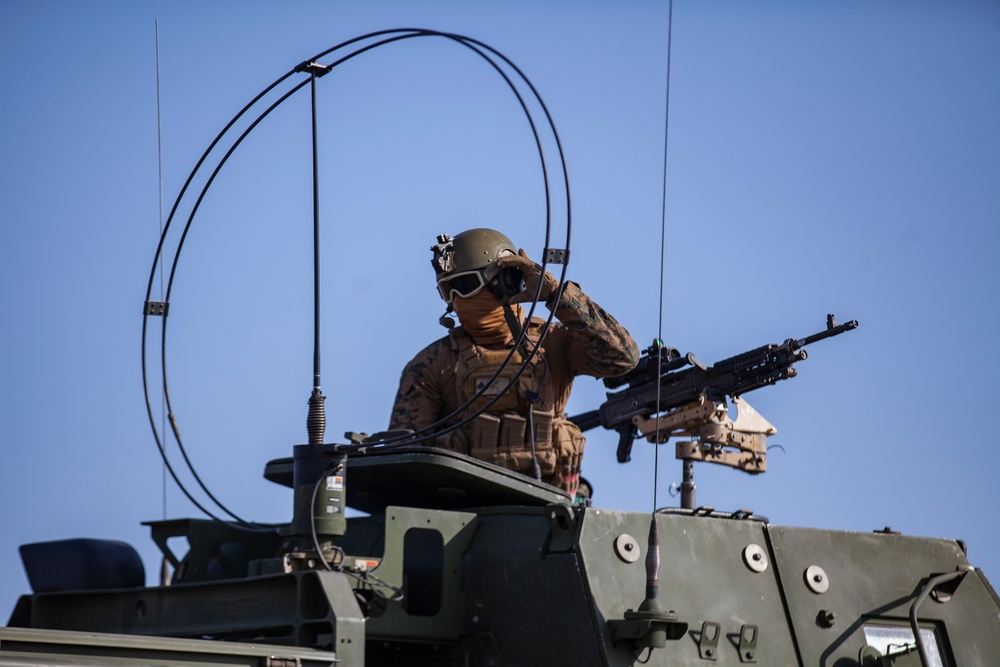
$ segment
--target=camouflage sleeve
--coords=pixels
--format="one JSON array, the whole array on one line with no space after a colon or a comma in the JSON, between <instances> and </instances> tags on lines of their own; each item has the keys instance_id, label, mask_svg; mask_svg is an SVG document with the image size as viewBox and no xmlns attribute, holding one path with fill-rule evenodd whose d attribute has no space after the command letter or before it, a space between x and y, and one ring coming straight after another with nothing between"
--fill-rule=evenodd
<instances>
[{"instance_id":1,"label":"camouflage sleeve","mask_svg":"<svg viewBox=\"0 0 1000 667\"><path fill-rule=\"evenodd\" d=\"M390 418L389 430L406 429L417 430L435 422L439 419L442 411L442 392L435 369L442 351L442 346L448 343L443 339L431 344L415 356L404 368Z\"/></svg>"},{"instance_id":2,"label":"camouflage sleeve","mask_svg":"<svg viewBox=\"0 0 1000 667\"><path fill-rule=\"evenodd\" d=\"M567 344L566 359L568 368L573 375L583 374L599 377L611 377L624 374L635 367L640 357L640 349L628 332L616 319L588 297L575 282L567 282L554 314L567 329Z\"/></svg>"}]
</instances>

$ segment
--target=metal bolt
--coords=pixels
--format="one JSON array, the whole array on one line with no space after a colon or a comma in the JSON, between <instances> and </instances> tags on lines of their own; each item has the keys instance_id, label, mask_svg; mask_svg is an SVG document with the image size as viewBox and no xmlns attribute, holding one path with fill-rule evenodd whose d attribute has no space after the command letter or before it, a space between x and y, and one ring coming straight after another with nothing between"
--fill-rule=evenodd
<instances>
[{"instance_id":1,"label":"metal bolt","mask_svg":"<svg viewBox=\"0 0 1000 667\"><path fill-rule=\"evenodd\" d=\"M758 561L762 560L763 556L760 552L754 552L752 556L753 560Z\"/></svg>"},{"instance_id":2,"label":"metal bolt","mask_svg":"<svg viewBox=\"0 0 1000 667\"><path fill-rule=\"evenodd\" d=\"M826 592L831 584L830 579L825 571L819 566L814 564L805 569L804 576L804 581L811 591L816 594L822 594Z\"/></svg>"},{"instance_id":3,"label":"metal bolt","mask_svg":"<svg viewBox=\"0 0 1000 667\"><path fill-rule=\"evenodd\" d=\"M835 623L836 619L836 613L830 610L821 610L817 617L817 622L821 627L828 628L832 627Z\"/></svg>"},{"instance_id":4,"label":"metal bolt","mask_svg":"<svg viewBox=\"0 0 1000 667\"><path fill-rule=\"evenodd\" d=\"M705 653L706 657L710 658L714 657L715 651L711 648L706 648Z\"/></svg>"},{"instance_id":5,"label":"metal bolt","mask_svg":"<svg viewBox=\"0 0 1000 667\"><path fill-rule=\"evenodd\" d=\"M755 654L753 650L747 650L745 653L745 658L748 660L753 660L755 656Z\"/></svg>"}]
</instances>

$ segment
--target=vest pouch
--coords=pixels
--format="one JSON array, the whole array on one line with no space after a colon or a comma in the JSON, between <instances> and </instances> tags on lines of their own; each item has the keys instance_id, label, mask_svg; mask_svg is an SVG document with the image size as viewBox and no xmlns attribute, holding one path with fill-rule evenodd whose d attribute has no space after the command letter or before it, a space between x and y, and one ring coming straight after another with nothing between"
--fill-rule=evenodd
<instances>
[{"instance_id":1,"label":"vest pouch","mask_svg":"<svg viewBox=\"0 0 1000 667\"><path fill-rule=\"evenodd\" d=\"M469 453L475 458L488 461L493 461L498 452L497 448L500 429L501 419L493 415L482 413L472 422L472 434Z\"/></svg>"},{"instance_id":2,"label":"vest pouch","mask_svg":"<svg viewBox=\"0 0 1000 667\"><path fill-rule=\"evenodd\" d=\"M536 449L550 449L553 438L553 414L550 412L544 412L532 410L532 421L535 445ZM530 449L530 440L526 440L525 443Z\"/></svg>"},{"instance_id":3,"label":"vest pouch","mask_svg":"<svg viewBox=\"0 0 1000 667\"><path fill-rule=\"evenodd\" d=\"M499 450L494 460L496 464L530 476L532 468L532 458L531 443L527 436L527 419L516 414L506 413L501 417ZM552 446L552 415L548 413L532 412L532 425L536 434L535 453L543 479L550 477L556 470L556 454Z\"/></svg>"},{"instance_id":4,"label":"vest pouch","mask_svg":"<svg viewBox=\"0 0 1000 667\"><path fill-rule=\"evenodd\" d=\"M527 423L526 418L510 413L502 415L500 422L500 430L499 447L500 451L518 450L523 448L525 441L525 431Z\"/></svg>"},{"instance_id":5,"label":"vest pouch","mask_svg":"<svg viewBox=\"0 0 1000 667\"><path fill-rule=\"evenodd\" d=\"M530 477L532 473L532 455L529 444L526 449L516 451L512 450L501 452L494 459L495 464L508 469L521 473ZM536 451L536 454L543 482L555 485L551 480L556 470L556 458L554 450Z\"/></svg>"},{"instance_id":6,"label":"vest pouch","mask_svg":"<svg viewBox=\"0 0 1000 667\"><path fill-rule=\"evenodd\" d=\"M585 436L577 425L564 417L558 417L553 420L553 444L556 455L556 479L554 484L573 495L578 487L585 442Z\"/></svg>"}]
</instances>

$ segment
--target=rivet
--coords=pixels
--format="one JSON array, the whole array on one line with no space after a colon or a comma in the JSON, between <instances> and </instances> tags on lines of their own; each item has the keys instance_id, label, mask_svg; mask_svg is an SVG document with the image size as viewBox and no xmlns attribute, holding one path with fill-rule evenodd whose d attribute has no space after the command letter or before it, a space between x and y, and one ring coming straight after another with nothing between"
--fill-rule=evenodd
<instances>
[{"instance_id":1,"label":"rivet","mask_svg":"<svg viewBox=\"0 0 1000 667\"><path fill-rule=\"evenodd\" d=\"M810 589L813 593L822 594L826 592L830 585L830 580L823 568L814 564L805 569L804 576L804 582Z\"/></svg>"},{"instance_id":2,"label":"rivet","mask_svg":"<svg viewBox=\"0 0 1000 667\"><path fill-rule=\"evenodd\" d=\"M743 559L748 568L757 573L763 573L768 567L767 557L761 546L752 542L744 548L742 554Z\"/></svg>"},{"instance_id":3,"label":"rivet","mask_svg":"<svg viewBox=\"0 0 1000 667\"><path fill-rule=\"evenodd\" d=\"M627 563L635 563L639 560L641 553L641 548L637 540L629 534L624 533L617 536L614 541L614 548L617 556L623 561Z\"/></svg>"}]
</instances>

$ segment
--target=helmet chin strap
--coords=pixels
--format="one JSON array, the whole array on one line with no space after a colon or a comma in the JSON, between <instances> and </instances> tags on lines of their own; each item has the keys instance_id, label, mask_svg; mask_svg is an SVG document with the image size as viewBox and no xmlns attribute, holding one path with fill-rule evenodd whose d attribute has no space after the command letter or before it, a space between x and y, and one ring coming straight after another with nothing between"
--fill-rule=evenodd
<instances>
[{"instance_id":1,"label":"helmet chin strap","mask_svg":"<svg viewBox=\"0 0 1000 667\"><path fill-rule=\"evenodd\" d=\"M504 312L505 320L513 336L512 340L517 341L523 330L521 323L508 302L509 297L505 297L500 301ZM527 359L528 355L527 342L526 336L522 341L520 351L523 359Z\"/></svg>"}]
</instances>

